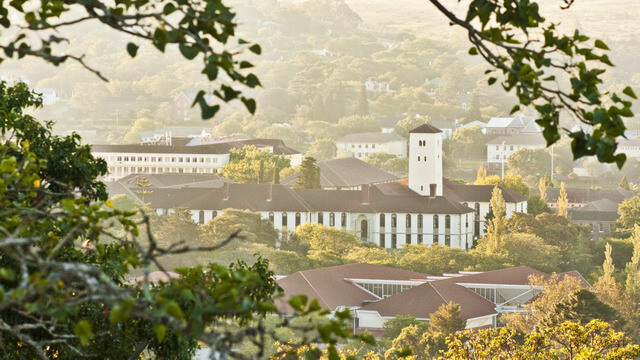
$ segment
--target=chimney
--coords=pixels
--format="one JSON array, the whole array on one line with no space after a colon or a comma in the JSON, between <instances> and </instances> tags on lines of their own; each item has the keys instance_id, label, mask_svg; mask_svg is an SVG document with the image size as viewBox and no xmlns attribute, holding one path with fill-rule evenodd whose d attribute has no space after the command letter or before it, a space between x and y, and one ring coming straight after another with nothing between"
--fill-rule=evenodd
<instances>
[{"instance_id":1,"label":"chimney","mask_svg":"<svg viewBox=\"0 0 640 360\"><path fill-rule=\"evenodd\" d=\"M226 180L223 184L224 193L223 198L223 200L228 200L229 198L229 182L227 181Z\"/></svg>"},{"instance_id":2,"label":"chimney","mask_svg":"<svg viewBox=\"0 0 640 360\"><path fill-rule=\"evenodd\" d=\"M363 184L361 187L362 199L362 205L369 204L370 200L370 185L368 184Z\"/></svg>"},{"instance_id":3,"label":"chimney","mask_svg":"<svg viewBox=\"0 0 640 360\"><path fill-rule=\"evenodd\" d=\"M268 184L267 201L271 201L272 200L273 192L273 184L274 183L270 182Z\"/></svg>"},{"instance_id":4,"label":"chimney","mask_svg":"<svg viewBox=\"0 0 640 360\"><path fill-rule=\"evenodd\" d=\"M437 184L430 184L430 197L435 197L436 195Z\"/></svg>"}]
</instances>

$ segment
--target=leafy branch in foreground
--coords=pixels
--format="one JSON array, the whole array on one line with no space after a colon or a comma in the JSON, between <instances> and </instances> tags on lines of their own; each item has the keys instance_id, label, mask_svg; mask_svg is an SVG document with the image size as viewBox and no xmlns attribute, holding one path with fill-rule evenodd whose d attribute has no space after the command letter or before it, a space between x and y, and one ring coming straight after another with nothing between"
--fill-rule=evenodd
<instances>
[{"instance_id":1,"label":"leafy branch in foreground","mask_svg":"<svg viewBox=\"0 0 640 360\"><path fill-rule=\"evenodd\" d=\"M485 73L502 73L502 87L507 91L514 91L521 105L534 107L540 115L537 122L542 128L548 147L560 139L560 118L563 111L577 122L593 127L589 132L562 127L572 139L572 151L575 159L585 156L596 155L600 162L615 163L621 168L627 157L623 154L616 154L617 145L616 139L624 135L625 125L622 119L634 117L629 99L638 99L630 87L623 88L622 94L610 93L601 89L603 74L607 66L613 66L606 52L610 48L601 40L592 41L577 30L571 35L560 34L557 24L547 22L539 13L539 6L535 1L523 0L471 0L465 19L459 18L445 7L439 0L428 0L448 18L451 24L465 29L473 46L469 50L469 54L482 56L492 68ZM574 0L564 0L563 9L568 9ZM497 75L488 78L489 86L498 81ZM519 110L519 105L512 108L512 113Z\"/></svg>"},{"instance_id":2,"label":"leafy branch in foreground","mask_svg":"<svg viewBox=\"0 0 640 360\"><path fill-rule=\"evenodd\" d=\"M149 232L148 216L138 224L132 219L136 212L123 212L102 201L104 185L95 179L103 171L103 162L97 162L75 136L63 138L52 136L49 129L22 112L22 107L40 103L23 84L8 88L0 83L0 192L0 358L22 359L79 358L137 359L143 351L153 353L157 358L190 359L199 343L205 344L222 357L245 359L253 357L237 350L240 344L250 342L258 348L256 356L261 356L266 345L278 339L275 332L279 328L289 326L291 319L278 317L275 326L265 327L265 317L275 311L274 297L281 293L266 260L259 259L251 266L241 262L227 266L213 264L177 269L180 278L153 284L148 275L152 266L160 267L161 256L197 251L213 251L236 238L236 233L214 246L198 247L183 243L161 248ZM296 325L305 336L304 341L336 344L338 338L349 335L343 322L350 317L347 311L321 325L303 324ZM316 303L306 304L306 299L293 298L290 305L304 315L315 314L326 315ZM124 278L134 268L146 274L140 282L128 283ZM147 229L148 242L140 240L137 224ZM57 154L63 154L70 159L59 159Z\"/></svg>"},{"instance_id":3,"label":"leafy branch in foreground","mask_svg":"<svg viewBox=\"0 0 640 360\"><path fill-rule=\"evenodd\" d=\"M126 49L131 58L137 55L140 43L149 42L159 51L164 52L168 45L176 45L184 59L191 60L200 57L203 63L202 72L210 82L218 79L222 71L229 82L235 82L253 89L261 84L254 74L244 74L244 70L254 67L250 62L236 60L240 52L227 50L226 46L235 35L235 14L220 0L199 1L187 0L174 0L159 2L151 0L125 0L109 3L94 0L82 1L68 1L56 0L44 2L41 6L27 6L27 0L17 0L9 2L0 2L0 25L12 32L4 34L9 40L4 43L0 42L0 49L5 53L1 60L15 57L19 59L28 56L38 57L56 66L69 60L77 62L103 80L108 81L99 71L86 64L84 54L69 54L58 50L60 44L70 42L63 32L66 27L95 20L116 31L127 35L139 42L128 42ZM251 113L255 113L256 105L255 100L241 96L241 91L222 83L213 93L223 103L239 98ZM200 90L193 103L200 106L203 119L212 118L220 108L219 104L208 104L205 99L206 91ZM237 49L247 48L251 53L260 55L261 47L238 38ZM17 13L25 17L26 27L13 22Z\"/></svg>"}]
</instances>

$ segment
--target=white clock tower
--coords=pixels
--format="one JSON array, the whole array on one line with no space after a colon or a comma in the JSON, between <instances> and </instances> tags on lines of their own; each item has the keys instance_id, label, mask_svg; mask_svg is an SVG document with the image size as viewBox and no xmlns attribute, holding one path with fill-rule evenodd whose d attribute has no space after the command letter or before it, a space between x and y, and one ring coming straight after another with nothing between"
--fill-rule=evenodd
<instances>
[{"instance_id":1,"label":"white clock tower","mask_svg":"<svg viewBox=\"0 0 640 360\"><path fill-rule=\"evenodd\" d=\"M442 181L443 176L442 165L442 141L441 130L429 124L425 124L409 132L409 172L408 185L410 189L423 196L443 196Z\"/></svg>"}]
</instances>

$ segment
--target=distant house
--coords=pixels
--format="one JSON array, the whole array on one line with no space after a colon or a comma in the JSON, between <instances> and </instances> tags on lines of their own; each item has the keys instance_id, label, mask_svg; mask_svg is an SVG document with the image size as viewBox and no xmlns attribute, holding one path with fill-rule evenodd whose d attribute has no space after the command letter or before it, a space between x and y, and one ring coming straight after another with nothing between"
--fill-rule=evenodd
<instances>
[{"instance_id":1,"label":"distant house","mask_svg":"<svg viewBox=\"0 0 640 360\"><path fill-rule=\"evenodd\" d=\"M436 127L442 131L442 139L450 139L453 133L457 128L458 127L457 123L457 119L456 121L436 121L430 122L432 125Z\"/></svg>"},{"instance_id":2,"label":"distant house","mask_svg":"<svg viewBox=\"0 0 640 360\"><path fill-rule=\"evenodd\" d=\"M526 125L536 119L533 117L528 117L521 114L514 117L503 118L497 117L491 118L486 125L486 135L507 135L512 136L520 133L524 129Z\"/></svg>"},{"instance_id":3,"label":"distant house","mask_svg":"<svg viewBox=\"0 0 640 360\"><path fill-rule=\"evenodd\" d=\"M279 279L278 283L284 290L285 296L276 300L276 305L280 313L291 314L292 310L287 301L292 295L303 294L312 299L318 299L320 307L333 312L345 308L351 309L354 316L355 331L359 332L367 330L380 336L385 322L401 315L409 315L428 323L431 314L438 310L439 306L452 302L461 306L461 318L466 319L466 328L496 327L497 317L500 313L517 311L521 309L521 305L531 300L544 289L539 286L533 286L528 283L530 275L549 276L545 273L524 266L485 272L465 271L455 274L442 274L442 276L432 276L389 267L360 263L301 271ZM560 275L578 278L586 289L590 286L578 272L572 271Z\"/></svg>"},{"instance_id":4,"label":"distant house","mask_svg":"<svg viewBox=\"0 0 640 360\"><path fill-rule=\"evenodd\" d=\"M629 158L634 158L640 160L640 138L632 138L628 139L620 138L618 141L618 145L616 153L624 153Z\"/></svg>"},{"instance_id":5,"label":"distant house","mask_svg":"<svg viewBox=\"0 0 640 360\"><path fill-rule=\"evenodd\" d=\"M609 199L601 199L589 203L582 207L569 209L570 217L571 222L585 226L589 226L592 240L597 240L611 235L611 227L620 216L618 213L618 208L619 204Z\"/></svg>"},{"instance_id":6,"label":"distant house","mask_svg":"<svg viewBox=\"0 0 640 360\"><path fill-rule=\"evenodd\" d=\"M506 170L507 159L515 152L523 148L530 149L541 149L546 147L546 142L541 133L535 133L533 134L521 134L517 136L499 136L487 142L487 161L489 168L498 169L504 164Z\"/></svg>"},{"instance_id":7,"label":"distant house","mask_svg":"<svg viewBox=\"0 0 640 360\"><path fill-rule=\"evenodd\" d=\"M316 164L320 170L320 184L322 189L356 190L360 190L364 184L371 185L397 181L398 177L363 161L352 157L321 161ZM294 186L297 180L299 174L295 174L280 181L282 185L289 186Z\"/></svg>"},{"instance_id":8,"label":"distant house","mask_svg":"<svg viewBox=\"0 0 640 360\"><path fill-rule=\"evenodd\" d=\"M390 89L390 87L389 83L384 83L371 80L369 80L364 83L365 89L366 91L379 93L384 92L392 92L394 91Z\"/></svg>"},{"instance_id":9,"label":"distant house","mask_svg":"<svg viewBox=\"0 0 640 360\"><path fill-rule=\"evenodd\" d=\"M394 155L400 158L407 158L407 144L408 140L398 134L392 133L383 133L367 132L369 133L350 134L341 138L336 141L338 157L353 157L361 159L375 153L386 153Z\"/></svg>"},{"instance_id":10,"label":"distant house","mask_svg":"<svg viewBox=\"0 0 640 360\"><path fill-rule=\"evenodd\" d=\"M598 200L607 199L617 204L621 204L625 200L636 196L636 194L629 190L622 188L618 188L609 190L597 189L599 190L590 189L566 188L568 203L568 208L577 208L585 206L590 203ZM545 201L551 209L555 210L559 193L559 188L548 188L546 191L546 196Z\"/></svg>"}]
</instances>

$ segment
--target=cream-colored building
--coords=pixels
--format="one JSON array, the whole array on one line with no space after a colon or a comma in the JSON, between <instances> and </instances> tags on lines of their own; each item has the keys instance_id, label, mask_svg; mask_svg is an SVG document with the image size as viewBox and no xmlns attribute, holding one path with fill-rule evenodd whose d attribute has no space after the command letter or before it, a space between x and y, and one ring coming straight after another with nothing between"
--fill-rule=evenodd
<instances>
[{"instance_id":1,"label":"cream-colored building","mask_svg":"<svg viewBox=\"0 0 640 360\"><path fill-rule=\"evenodd\" d=\"M350 134L336 140L337 152L337 157L353 157L361 159L376 153L386 153L394 155L400 158L407 158L407 139L395 133L381 133L367 132L369 133Z\"/></svg>"}]
</instances>

